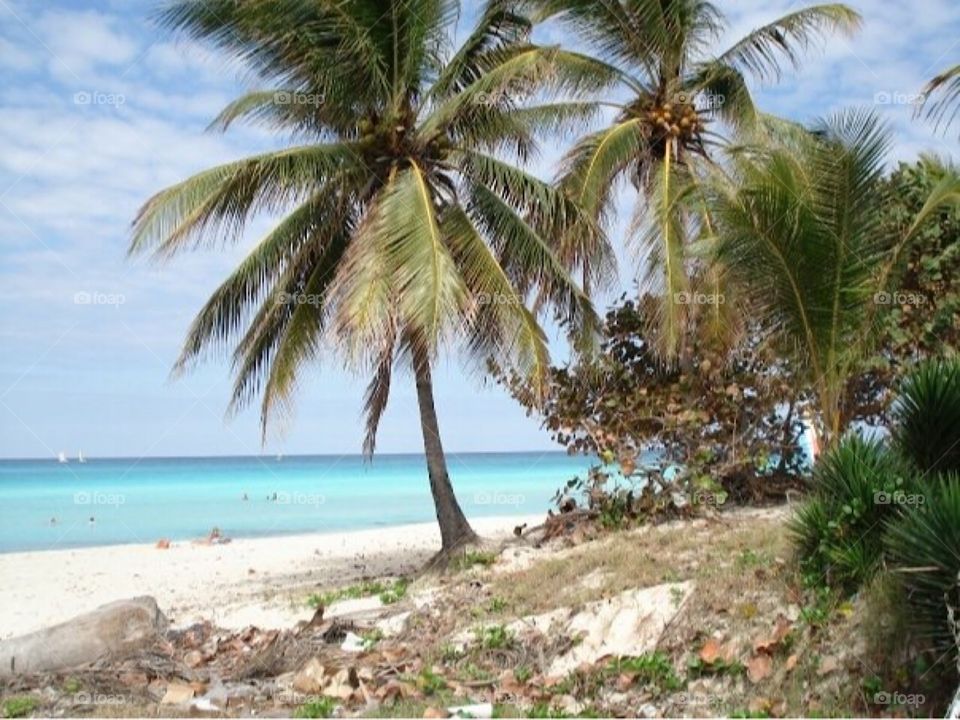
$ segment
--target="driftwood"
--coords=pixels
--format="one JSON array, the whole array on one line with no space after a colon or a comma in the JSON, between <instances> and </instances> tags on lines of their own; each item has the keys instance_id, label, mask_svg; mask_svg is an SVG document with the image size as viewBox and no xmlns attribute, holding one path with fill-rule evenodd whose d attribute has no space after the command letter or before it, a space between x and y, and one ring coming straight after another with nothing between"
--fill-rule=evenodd
<instances>
[{"instance_id":1,"label":"driftwood","mask_svg":"<svg viewBox=\"0 0 960 720\"><path fill-rule=\"evenodd\" d=\"M154 644L166 630L167 621L152 597L144 596L110 603L60 624L22 636L0 641L0 677L10 677L22 674L48 672L77 667L104 660L115 661L124 659Z\"/></svg>"}]
</instances>

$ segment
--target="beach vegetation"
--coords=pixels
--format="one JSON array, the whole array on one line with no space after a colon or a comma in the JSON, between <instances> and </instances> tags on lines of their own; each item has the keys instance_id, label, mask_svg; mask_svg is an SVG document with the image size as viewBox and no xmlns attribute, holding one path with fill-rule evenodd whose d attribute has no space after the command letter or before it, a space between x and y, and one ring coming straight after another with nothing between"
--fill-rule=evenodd
<instances>
[{"instance_id":1,"label":"beach vegetation","mask_svg":"<svg viewBox=\"0 0 960 720\"><path fill-rule=\"evenodd\" d=\"M670 658L661 652L653 652L644 655L631 657L618 657L611 660L608 666L608 671L619 674L624 673L634 676L634 682L664 690L673 691L684 687L685 683L677 673Z\"/></svg>"},{"instance_id":2,"label":"beach vegetation","mask_svg":"<svg viewBox=\"0 0 960 720\"><path fill-rule=\"evenodd\" d=\"M416 679L416 685L424 694L430 696L438 693L443 690L447 689L448 685L444 678L429 667L424 667Z\"/></svg>"},{"instance_id":3,"label":"beach vegetation","mask_svg":"<svg viewBox=\"0 0 960 720\"><path fill-rule=\"evenodd\" d=\"M710 172L715 150L723 135L715 130L718 123L739 139L764 134L772 121L756 107L747 77L766 82L778 79L784 66L799 66L803 52L815 41L836 33L849 36L859 28L860 15L840 3L802 7L742 36L726 47L717 47L727 24L721 10L712 3L678 0L667 3L633 2L598 3L591 0L530 0L538 19L554 19L586 43L589 52L619 75L625 99L606 102L616 111L612 124L582 137L564 157L559 185L581 205L589 218L602 226L612 225L619 215L614 209L621 182L630 182L640 195L627 232L647 265L642 269L643 290L650 293L651 311L644 314L653 351L668 361L678 360L690 367L684 348L693 305L679 300L691 292L710 294L723 286L723 269L700 274L695 269L699 264L695 244L703 245L712 223L698 186ZM728 323L703 326L728 336L738 326L732 304L719 308ZM597 269L604 254L598 250L591 253ZM592 278L585 274L584 285L589 289Z\"/></svg>"},{"instance_id":4,"label":"beach vegetation","mask_svg":"<svg viewBox=\"0 0 960 720\"><path fill-rule=\"evenodd\" d=\"M495 650L504 649L513 646L516 640L514 633L503 625L483 626L474 633L482 650Z\"/></svg>"},{"instance_id":5,"label":"beach vegetation","mask_svg":"<svg viewBox=\"0 0 960 720\"><path fill-rule=\"evenodd\" d=\"M333 698L321 697L302 704L294 710L293 718L328 718L332 717L336 708L336 702Z\"/></svg>"},{"instance_id":6,"label":"beach vegetation","mask_svg":"<svg viewBox=\"0 0 960 720\"><path fill-rule=\"evenodd\" d=\"M899 254L899 260L893 265L889 290L877 296L878 312L873 343L859 369L848 382L844 399L844 413L852 424L889 425L894 422L890 410L898 385L915 364L925 359L955 355L960 349L960 202L942 206L919 225ZM928 154L911 163L902 162L879 183L878 191L883 200L879 210L887 242L893 242L921 211L932 191L948 177L957 174L956 166Z\"/></svg>"},{"instance_id":7,"label":"beach vegetation","mask_svg":"<svg viewBox=\"0 0 960 720\"><path fill-rule=\"evenodd\" d=\"M894 441L899 449L924 476L960 471L960 355L949 358L928 360L911 371L900 385L897 399L892 410Z\"/></svg>"},{"instance_id":8,"label":"beach vegetation","mask_svg":"<svg viewBox=\"0 0 960 720\"><path fill-rule=\"evenodd\" d=\"M338 4L204 2L175 0L159 14L162 25L247 66L260 87L229 104L212 124L222 131L242 122L264 125L290 140L283 148L208 169L157 193L144 204L134 220L129 252L166 260L186 250L238 241L253 217L267 211L282 218L215 291L192 323L174 372L185 372L210 353L231 352L235 377L230 413L260 399L261 429L292 408L304 368L334 352L352 369L367 376L365 453L372 455L396 371L412 376L417 395L428 476L443 541L440 559L477 539L454 493L440 436L432 374L437 359L449 346L462 350L465 361L482 364L491 357L528 379L538 398L545 394L549 355L541 320L548 315L585 338L596 321L590 301L570 274L585 258L581 248L560 244L573 224L583 227L579 207L560 190L521 169L542 134L577 127L596 115L599 106L566 98L602 89L616 80L610 67L577 53L531 43L531 23L502 2L489 3L459 48L453 48L457 3L411 0L384 16L381 3L369 0ZM512 151L517 164L496 155L503 148Z\"/></svg>"},{"instance_id":9,"label":"beach vegetation","mask_svg":"<svg viewBox=\"0 0 960 720\"><path fill-rule=\"evenodd\" d=\"M477 550L465 550L454 558L451 563L452 567L458 570L468 570L476 566L485 567L492 565L496 560L496 555L493 551Z\"/></svg>"},{"instance_id":10,"label":"beach vegetation","mask_svg":"<svg viewBox=\"0 0 960 720\"><path fill-rule=\"evenodd\" d=\"M918 497L919 489L913 469L881 440L866 440L852 432L829 449L819 460L813 472L810 496L791 519L789 526L797 546L803 572L820 577L820 584L841 587L851 591L870 581L881 568L884 550L883 539L889 522L899 515L902 501Z\"/></svg>"},{"instance_id":11,"label":"beach vegetation","mask_svg":"<svg viewBox=\"0 0 960 720\"><path fill-rule=\"evenodd\" d=\"M36 697L27 695L5 698L2 703L3 718L21 718L29 716L32 713L40 706L40 701Z\"/></svg>"},{"instance_id":12,"label":"beach vegetation","mask_svg":"<svg viewBox=\"0 0 960 720\"><path fill-rule=\"evenodd\" d=\"M957 665L960 641L960 531L960 473L946 473L925 486L925 503L909 510L889 528L887 542L891 571L906 600L909 611L907 615L908 624L914 638L942 662L941 674L951 678Z\"/></svg>"},{"instance_id":13,"label":"beach vegetation","mask_svg":"<svg viewBox=\"0 0 960 720\"><path fill-rule=\"evenodd\" d=\"M337 601L375 596L386 606L398 602L406 595L410 583L405 577L392 580L379 580L365 581L352 585L320 593L311 594L307 600L307 604L312 607L328 606Z\"/></svg>"},{"instance_id":14,"label":"beach vegetation","mask_svg":"<svg viewBox=\"0 0 960 720\"><path fill-rule=\"evenodd\" d=\"M717 236L716 257L728 273L743 304L781 355L792 360L798 384L812 394L815 426L828 445L839 440L850 421L843 402L848 381L859 372L877 340L876 330L902 255L928 222L960 199L960 176L949 172L923 196L921 208L896 227L883 221L882 209L885 201L882 184L885 162L893 139L890 131L873 112L846 109L820 122L809 132L799 132L775 148L740 154L731 176L711 186L713 214Z\"/></svg>"}]
</instances>

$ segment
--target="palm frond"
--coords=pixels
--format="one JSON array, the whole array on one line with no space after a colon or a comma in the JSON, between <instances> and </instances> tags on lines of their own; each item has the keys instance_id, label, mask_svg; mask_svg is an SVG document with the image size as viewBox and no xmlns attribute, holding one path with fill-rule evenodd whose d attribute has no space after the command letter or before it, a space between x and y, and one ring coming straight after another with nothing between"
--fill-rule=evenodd
<instances>
[{"instance_id":1,"label":"palm frond","mask_svg":"<svg viewBox=\"0 0 960 720\"><path fill-rule=\"evenodd\" d=\"M181 373L193 364L207 347L225 346L242 327L250 309L256 305L279 278L285 275L288 268L304 260L303 248L306 243L314 243L307 251L310 256L318 250L322 250L330 240L323 232L333 235L337 225L345 225L346 219L336 214L328 192L320 192L287 216L252 250L228 278L213 293L192 323L180 355L174 366L175 373ZM336 224L332 229L331 221Z\"/></svg>"},{"instance_id":2,"label":"palm frond","mask_svg":"<svg viewBox=\"0 0 960 720\"><path fill-rule=\"evenodd\" d=\"M922 91L923 97L922 103L917 110L918 114L924 111L927 119L933 122L937 130L949 127L960 116L960 63L939 74L929 81ZM941 96L931 102L931 98L937 95Z\"/></svg>"},{"instance_id":3,"label":"palm frond","mask_svg":"<svg viewBox=\"0 0 960 720\"><path fill-rule=\"evenodd\" d=\"M301 146L267 153L216 167L198 174L153 196L139 211L134 221L129 252L134 255L152 248L157 258L166 259L182 249L220 241L229 242L238 239L250 217L259 212L283 210L291 203L306 200L319 184L345 169L363 169L348 144L334 144Z\"/></svg>"},{"instance_id":4,"label":"palm frond","mask_svg":"<svg viewBox=\"0 0 960 720\"><path fill-rule=\"evenodd\" d=\"M807 50L813 43L832 33L839 33L849 36L856 32L861 24L861 16L845 4L824 4L807 7L788 14L751 32L718 57L718 61L729 66L745 70L761 80L779 79L784 60L794 67L799 67L802 52Z\"/></svg>"}]
</instances>

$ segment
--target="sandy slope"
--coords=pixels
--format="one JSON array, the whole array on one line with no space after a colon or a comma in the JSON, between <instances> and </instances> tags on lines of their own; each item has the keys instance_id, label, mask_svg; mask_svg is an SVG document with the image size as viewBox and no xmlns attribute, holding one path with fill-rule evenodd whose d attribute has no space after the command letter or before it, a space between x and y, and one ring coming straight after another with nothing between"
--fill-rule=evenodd
<instances>
[{"instance_id":1,"label":"sandy slope","mask_svg":"<svg viewBox=\"0 0 960 720\"><path fill-rule=\"evenodd\" d=\"M396 575L414 570L440 547L439 532L435 523L350 532L236 540L226 545L206 546L176 541L167 551L143 544L64 550L0 554L0 639L46 627L113 600L145 594L153 595L174 625L184 625L206 617L225 627L241 627L252 623L265 627L288 627L312 614L302 601L313 588L341 585L362 576ZM506 537L518 523L538 524L543 516L474 519L472 523L478 532L489 538Z\"/></svg>"}]
</instances>

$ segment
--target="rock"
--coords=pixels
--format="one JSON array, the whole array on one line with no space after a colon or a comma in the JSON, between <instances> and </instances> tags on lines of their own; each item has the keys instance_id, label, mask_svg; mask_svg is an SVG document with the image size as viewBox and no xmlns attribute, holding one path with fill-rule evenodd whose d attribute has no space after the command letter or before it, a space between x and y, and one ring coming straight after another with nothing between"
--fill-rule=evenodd
<instances>
[{"instance_id":1,"label":"rock","mask_svg":"<svg viewBox=\"0 0 960 720\"><path fill-rule=\"evenodd\" d=\"M571 650L555 659L549 669L551 675L565 675L583 663L594 663L604 656L639 656L654 650L665 627L677 614L693 591L693 582L668 583L646 588L629 590L606 600L589 603L566 622L562 630L566 635L582 638Z\"/></svg>"},{"instance_id":2,"label":"rock","mask_svg":"<svg viewBox=\"0 0 960 720\"><path fill-rule=\"evenodd\" d=\"M374 626L380 630L385 637L391 637L399 634L405 629L406 623L412 612L405 612L389 616L377 621Z\"/></svg>"},{"instance_id":3,"label":"rock","mask_svg":"<svg viewBox=\"0 0 960 720\"><path fill-rule=\"evenodd\" d=\"M365 650L365 644L363 638L352 632L347 632L341 645L341 649L347 652L361 652Z\"/></svg>"},{"instance_id":4,"label":"rock","mask_svg":"<svg viewBox=\"0 0 960 720\"><path fill-rule=\"evenodd\" d=\"M170 540L165 538L160 538L162 539L158 540L155 546L158 549L169 549L171 544L170 545Z\"/></svg>"},{"instance_id":5,"label":"rock","mask_svg":"<svg viewBox=\"0 0 960 720\"><path fill-rule=\"evenodd\" d=\"M194 696L194 689L189 685L175 682L169 684L163 697L160 702L161 705L184 705L190 701Z\"/></svg>"},{"instance_id":6,"label":"rock","mask_svg":"<svg viewBox=\"0 0 960 720\"><path fill-rule=\"evenodd\" d=\"M659 713L656 706L651 703L645 703L638 708L637 715L641 718L654 718L658 717Z\"/></svg>"},{"instance_id":7,"label":"rock","mask_svg":"<svg viewBox=\"0 0 960 720\"><path fill-rule=\"evenodd\" d=\"M111 603L57 625L25 635L0 641L0 677L7 677L28 673L51 672L85 665L98 661L120 661L153 644L166 629L168 623L153 597L144 596Z\"/></svg>"},{"instance_id":8,"label":"rock","mask_svg":"<svg viewBox=\"0 0 960 720\"><path fill-rule=\"evenodd\" d=\"M325 666L315 657L309 660L294 676L292 684L293 689L304 694L315 694L321 692L327 679Z\"/></svg>"},{"instance_id":9,"label":"rock","mask_svg":"<svg viewBox=\"0 0 960 720\"><path fill-rule=\"evenodd\" d=\"M448 710L452 716L467 717L481 719L488 718L492 718L494 709L492 703L482 703L478 704L448 707Z\"/></svg>"}]
</instances>

